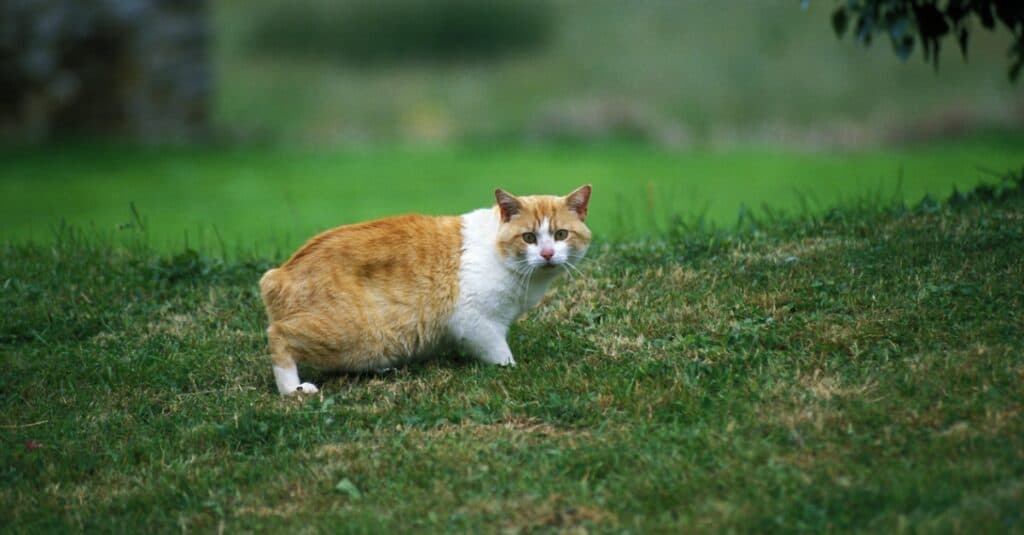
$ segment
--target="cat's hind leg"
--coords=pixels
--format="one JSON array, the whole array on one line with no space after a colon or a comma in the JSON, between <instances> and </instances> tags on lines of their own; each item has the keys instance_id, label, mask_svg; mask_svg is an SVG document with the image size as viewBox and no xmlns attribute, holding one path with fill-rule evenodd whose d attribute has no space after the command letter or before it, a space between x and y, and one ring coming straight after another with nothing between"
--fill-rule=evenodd
<instances>
[{"instance_id":1,"label":"cat's hind leg","mask_svg":"<svg viewBox=\"0 0 1024 535\"><path fill-rule=\"evenodd\" d=\"M290 353L286 339L276 323L270 326L267 331L269 344L271 353L270 357L276 384L281 396L292 396L298 394L312 394L318 392L317 387L311 383L302 383L299 378L297 365Z\"/></svg>"}]
</instances>

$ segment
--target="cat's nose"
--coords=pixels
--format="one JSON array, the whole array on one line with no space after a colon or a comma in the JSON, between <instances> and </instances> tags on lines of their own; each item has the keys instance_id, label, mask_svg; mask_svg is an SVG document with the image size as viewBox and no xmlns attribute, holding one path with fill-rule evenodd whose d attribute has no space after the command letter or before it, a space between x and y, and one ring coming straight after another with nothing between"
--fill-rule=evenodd
<instances>
[{"instance_id":1,"label":"cat's nose","mask_svg":"<svg viewBox=\"0 0 1024 535\"><path fill-rule=\"evenodd\" d=\"M545 260L550 260L554 255L554 249L551 247L545 247L541 249L540 254Z\"/></svg>"}]
</instances>

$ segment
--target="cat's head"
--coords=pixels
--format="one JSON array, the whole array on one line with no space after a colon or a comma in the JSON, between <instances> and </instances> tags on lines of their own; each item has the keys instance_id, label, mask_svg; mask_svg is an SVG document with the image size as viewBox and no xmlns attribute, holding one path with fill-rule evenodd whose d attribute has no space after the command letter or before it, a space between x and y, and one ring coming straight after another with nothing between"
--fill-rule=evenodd
<instances>
[{"instance_id":1,"label":"cat's head","mask_svg":"<svg viewBox=\"0 0 1024 535\"><path fill-rule=\"evenodd\" d=\"M585 222L592 187L585 185L564 197L545 195L517 197L501 189L496 190L497 209L501 220L498 232L498 247L501 254L518 270L522 271L543 268L563 267L567 264L572 265L582 259L590 243L591 233Z\"/></svg>"}]
</instances>

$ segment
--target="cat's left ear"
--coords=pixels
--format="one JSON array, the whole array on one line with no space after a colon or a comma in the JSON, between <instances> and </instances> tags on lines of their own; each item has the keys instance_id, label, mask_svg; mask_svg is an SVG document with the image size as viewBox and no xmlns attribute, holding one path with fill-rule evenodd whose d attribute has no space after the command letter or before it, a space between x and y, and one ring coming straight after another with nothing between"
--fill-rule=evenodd
<instances>
[{"instance_id":1,"label":"cat's left ear","mask_svg":"<svg viewBox=\"0 0 1024 535\"><path fill-rule=\"evenodd\" d=\"M577 213L581 220L585 220L587 213L592 187L588 184L577 189L565 197L565 202L569 209Z\"/></svg>"}]
</instances>

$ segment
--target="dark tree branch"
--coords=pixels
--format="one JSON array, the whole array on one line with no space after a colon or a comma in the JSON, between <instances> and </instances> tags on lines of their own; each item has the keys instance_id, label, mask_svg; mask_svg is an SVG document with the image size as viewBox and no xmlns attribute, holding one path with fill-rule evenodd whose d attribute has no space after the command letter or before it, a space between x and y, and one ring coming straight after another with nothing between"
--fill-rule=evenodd
<instances>
[{"instance_id":1,"label":"dark tree branch","mask_svg":"<svg viewBox=\"0 0 1024 535\"><path fill-rule=\"evenodd\" d=\"M1008 72L1011 81L1016 82L1024 66L1024 0L839 0L840 4L831 15L831 24L837 36L842 37L852 25L855 40L865 46L869 46L875 33L888 34L895 54L904 61L910 56L916 43L920 43L924 60L938 69L942 41L951 35L966 60L972 25L977 23L987 30L994 30L1000 25L1008 30L1014 39L1007 53L1011 63Z\"/></svg>"}]
</instances>

